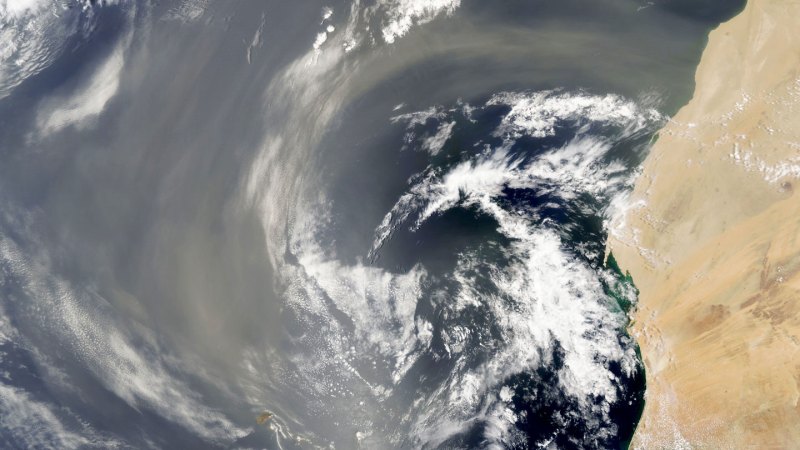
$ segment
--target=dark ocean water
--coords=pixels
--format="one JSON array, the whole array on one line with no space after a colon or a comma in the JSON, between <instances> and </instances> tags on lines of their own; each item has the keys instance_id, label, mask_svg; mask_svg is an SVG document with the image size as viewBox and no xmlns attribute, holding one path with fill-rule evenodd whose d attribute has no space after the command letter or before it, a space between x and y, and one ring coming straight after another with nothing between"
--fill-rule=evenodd
<instances>
[{"instance_id":1,"label":"dark ocean water","mask_svg":"<svg viewBox=\"0 0 800 450\"><path fill-rule=\"evenodd\" d=\"M636 293L630 279L604 260L607 221L626 207L626 196L656 132L692 94L694 71L709 30L741 10L743 1L554 1L393 0L337 2L234 1L90 2L63 0L0 3L0 448L626 448L643 407L644 375L637 347L625 330Z\"/></svg>"}]
</instances>

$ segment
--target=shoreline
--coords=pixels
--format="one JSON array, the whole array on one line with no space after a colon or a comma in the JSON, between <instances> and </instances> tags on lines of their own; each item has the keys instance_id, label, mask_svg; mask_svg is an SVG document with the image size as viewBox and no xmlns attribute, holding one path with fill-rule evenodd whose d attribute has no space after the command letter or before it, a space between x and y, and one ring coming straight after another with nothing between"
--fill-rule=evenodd
<instances>
[{"instance_id":1,"label":"shoreline","mask_svg":"<svg viewBox=\"0 0 800 450\"><path fill-rule=\"evenodd\" d=\"M784 447L800 441L800 320L800 256L800 197L793 194L800 175L800 33L795 32L800 20L800 3L789 0L750 0L741 13L711 32L696 73L694 97L662 129L645 162L630 199L631 208L612 221L607 244L623 271L629 271L640 293L630 332L637 340L644 358L647 387L645 405L631 448Z\"/></svg>"}]
</instances>

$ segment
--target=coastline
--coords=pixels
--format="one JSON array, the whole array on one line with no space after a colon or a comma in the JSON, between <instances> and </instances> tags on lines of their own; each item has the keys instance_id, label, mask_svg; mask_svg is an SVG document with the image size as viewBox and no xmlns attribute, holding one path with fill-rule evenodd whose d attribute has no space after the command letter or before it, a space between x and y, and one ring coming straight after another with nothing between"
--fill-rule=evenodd
<instances>
[{"instance_id":1,"label":"coastline","mask_svg":"<svg viewBox=\"0 0 800 450\"><path fill-rule=\"evenodd\" d=\"M749 0L743 12L711 32L697 70L694 96L660 132L631 195L629 209L611 222L607 251L612 251L623 270L629 270L640 293L630 330L640 344L647 375L646 405L631 448L699 448L786 447L800 440L800 322L800 197L794 194L800 174L800 32L800 2L789 0Z\"/></svg>"}]
</instances>

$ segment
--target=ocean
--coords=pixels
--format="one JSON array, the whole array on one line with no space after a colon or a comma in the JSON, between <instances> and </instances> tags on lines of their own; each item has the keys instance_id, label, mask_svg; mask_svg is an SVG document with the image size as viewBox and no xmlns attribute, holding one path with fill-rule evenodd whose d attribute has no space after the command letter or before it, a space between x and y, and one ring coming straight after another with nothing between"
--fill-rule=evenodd
<instances>
[{"instance_id":1,"label":"ocean","mask_svg":"<svg viewBox=\"0 0 800 450\"><path fill-rule=\"evenodd\" d=\"M525 0L483 2L475 0L277 1L36 1L0 3L0 269L0 446L7 448L627 448L642 409L646 384L638 347L626 328L636 300L635 281L604 254L609 220L629 206L626 196L659 129L691 97L694 71L709 31L744 7L743 1Z\"/></svg>"}]
</instances>

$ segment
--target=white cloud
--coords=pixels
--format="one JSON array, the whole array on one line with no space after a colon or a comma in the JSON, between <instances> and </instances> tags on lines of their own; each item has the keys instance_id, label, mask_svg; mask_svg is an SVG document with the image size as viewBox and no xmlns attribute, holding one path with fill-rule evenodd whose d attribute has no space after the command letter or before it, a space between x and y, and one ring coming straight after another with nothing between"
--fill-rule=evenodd
<instances>
[{"instance_id":1,"label":"white cloud","mask_svg":"<svg viewBox=\"0 0 800 450\"><path fill-rule=\"evenodd\" d=\"M615 401L617 384L607 366L609 360L621 361L631 371L637 358L619 343L616 326L623 320L610 312L596 271L563 249L557 232L541 227L536 218L507 210L501 201L504 187L549 189L551 194L571 198L583 191L601 195L622 185L617 164L602 162L610 146L602 139L578 139L528 162L512 157L504 146L441 171L431 170L419 175L376 230L372 256L398 226L419 227L429 218L455 207L470 206L496 218L500 232L510 240L514 263L501 271L472 255L463 255L452 277L458 288L447 315L453 318L479 307L491 314L486 320L502 334L490 359L467 365L466 344L484 331L471 326L451 326L441 335L457 367L436 391L415 402L418 421L411 423L411 433L431 446L481 420L491 425L486 434L498 442L512 440L515 418L499 395L507 377L547 363L547 353L558 344L566 350L565 366L558 376L561 387L588 415L602 418L609 403L595 403L593 395ZM424 293L425 268L418 266L400 274L356 262L341 262L322 235L329 219L319 187L307 185L302 170L349 93L356 89L351 83L359 62L347 52L370 40L364 21L379 20L382 40L393 43L415 26L454 12L460 1L380 1L376 6L362 9L356 1L341 32L322 38L271 82L266 94L272 114L265 119L271 126L244 186L245 198L261 214L270 259L285 293L286 306L304 332L292 344L304 350L293 354L295 388L340 407L358 397L374 404L388 398L438 331L415 310ZM639 123L651 124L636 105L618 97L547 94L537 100L532 93L494 97L490 105L503 104L511 107L499 135L549 134L560 120L597 121L635 129ZM455 127L446 110L435 108L392 118L416 126L439 120L435 133L423 137L422 147L432 153L439 152ZM497 293L485 296L468 267L482 265ZM380 431L374 422L359 429L363 437ZM368 363L389 368L386 374Z\"/></svg>"},{"instance_id":2,"label":"white cloud","mask_svg":"<svg viewBox=\"0 0 800 450\"><path fill-rule=\"evenodd\" d=\"M12 1L0 0L0 99L10 94L14 88L28 78L38 73L50 64L61 52L68 37L77 31L74 19L75 14L71 11L64 11L60 18L55 13L56 6L52 2L40 0Z\"/></svg>"},{"instance_id":3,"label":"white cloud","mask_svg":"<svg viewBox=\"0 0 800 450\"><path fill-rule=\"evenodd\" d=\"M634 102L613 94L597 95L562 93L547 91L530 93L503 93L495 95L488 101L486 105L506 105L511 107L510 112L504 117L501 125L496 131L496 135L514 139L527 135L534 137L554 136L556 124L566 120L581 120L591 122L600 122L629 128L629 133L633 133L664 119L656 110L642 108Z\"/></svg>"},{"instance_id":4,"label":"white cloud","mask_svg":"<svg viewBox=\"0 0 800 450\"><path fill-rule=\"evenodd\" d=\"M564 365L557 375L561 391L572 398L597 439L611 437L616 431L607 411L618 398L619 381L609 368L609 361L618 361L626 375L631 375L638 363L632 347L620 342L618 332L626 319L612 310L601 281L605 276L564 248L558 231L541 221L535 208L520 213L504 202L506 189L526 189L566 201L575 201L582 193L612 202L632 183L623 164L607 158L613 142L607 138L579 134L565 145L541 151L537 156L526 158L512 156L509 150L518 137L527 135L540 137L550 135L559 121L568 121L571 126L595 122L617 127L616 139L647 129L654 129L662 116L617 96L542 93L526 94L505 93L492 98L486 106L506 105L511 107L495 133L505 139L500 148L490 148L445 170L432 168L413 178L413 184L377 227L371 254L375 254L396 228L405 225L415 231L430 218L454 208L473 208L496 219L497 231L509 239L510 264L499 269L472 251L462 254L453 277L458 287L446 316L456 316L479 310L502 335L492 343L497 346L491 358L470 370L456 368L446 383L426 401L426 409L420 410L412 434L421 438L423 443L434 447L456 434L467 431L478 419L486 424L484 437L499 448L517 439L514 424L519 418L504 406L513 393L503 384L510 376L554 364L548 359L557 346L564 350ZM465 359L463 339L482 330L453 328L442 336L449 355ZM396 117L422 126L433 119L447 126L449 116L437 107L418 113L411 113ZM482 282L476 276L477 271L488 274ZM481 286L488 281L494 288L487 290Z\"/></svg>"},{"instance_id":5,"label":"white cloud","mask_svg":"<svg viewBox=\"0 0 800 450\"><path fill-rule=\"evenodd\" d=\"M46 0L2 0L0 3L0 18L9 17L7 16L18 18L24 15L40 9L44 9L50 2Z\"/></svg>"},{"instance_id":6,"label":"white cloud","mask_svg":"<svg viewBox=\"0 0 800 450\"><path fill-rule=\"evenodd\" d=\"M449 357L458 362L449 376L408 415L414 419L410 433L424 445L433 447L483 421L489 445L500 446L520 440L514 424L520 419L506 404L513 394L504 383L511 376L554 364L550 359L557 346L564 350L563 368L558 372L559 388L574 401L598 441L616 433L607 411L618 398L619 381L609 368L609 361L618 361L629 376L638 364L633 349L619 342L618 331L626 319L611 310L597 271L565 249L557 232L542 225L535 214L519 214L502 203L504 188L552 189L552 194L572 199L579 191L600 195L619 188L624 181L614 175L620 168L602 161L610 146L601 140L583 137L526 162L512 157L503 148L461 163L442 174L431 171L421 177L397 203L376 231L375 250L388 238L389 230L408 222L412 229L422 226L427 219L455 207L474 207L496 219L499 232L510 239L511 264L500 268L470 252L463 254L452 277L458 287L442 306L441 317L450 318L442 335ZM427 351L433 330L416 316L415 307L424 294L420 266L402 275L359 264L347 266L336 261L333 253L320 249L318 239L326 221L324 208L313 207L293 221L291 250L303 270L286 269L295 274L287 304L302 316L314 317L325 336L309 332L317 344L315 356L297 361L320 393L350 397L353 384L365 383L378 399L384 399L403 378L420 353ZM378 385L360 376L358 361L382 359L395 362L391 383ZM476 364L464 344L472 341L490 326L501 335L492 339L492 356ZM328 300L353 324L353 335L330 312ZM487 323L473 326L458 317L471 317L478 312ZM487 273L486 278L475 278L476 267ZM488 293L485 288L487 281L494 287Z\"/></svg>"},{"instance_id":7,"label":"white cloud","mask_svg":"<svg viewBox=\"0 0 800 450\"><path fill-rule=\"evenodd\" d=\"M205 405L200 395L179 379L179 368L172 367L167 356L160 353L154 334L140 327L134 332L106 306L106 302L93 292L76 288L50 271L46 256L35 257L22 252L14 241L0 234L0 260L9 270L7 275L13 277L30 297L31 308L35 308L38 326L84 367L92 372L103 385L133 408L148 408L161 416L182 426L204 439L214 442L228 443L247 434L249 430L238 428L221 413ZM7 400L12 406L20 404L24 399L19 392L6 389ZM34 409L29 413L44 420L55 421L38 405L28 402ZM64 439L76 440L65 432Z\"/></svg>"},{"instance_id":8,"label":"white cloud","mask_svg":"<svg viewBox=\"0 0 800 450\"><path fill-rule=\"evenodd\" d=\"M443 148L447 141L451 137L455 122L448 122L440 125L435 133L425 138L422 143L422 148L433 156L437 155Z\"/></svg>"},{"instance_id":9,"label":"white cloud","mask_svg":"<svg viewBox=\"0 0 800 450\"><path fill-rule=\"evenodd\" d=\"M54 449L70 449L91 447L104 448L109 448L117 446L114 442L105 442L103 446L98 442L93 442L83 433L79 433L68 430L58 417L55 406L34 400L25 391L0 383L0 426L7 437L13 437L16 443L27 448Z\"/></svg>"},{"instance_id":10,"label":"white cloud","mask_svg":"<svg viewBox=\"0 0 800 450\"><path fill-rule=\"evenodd\" d=\"M198 20L204 16L209 6L209 0L181 0L179 4L170 9L164 17L164 19L187 23L193 22Z\"/></svg>"},{"instance_id":11,"label":"white cloud","mask_svg":"<svg viewBox=\"0 0 800 450\"><path fill-rule=\"evenodd\" d=\"M387 0L380 3L386 12L382 22L382 27L381 31L383 39L386 43L393 43L399 38L405 35L414 25L422 25L430 22L440 15L451 15L460 5L462 0Z\"/></svg>"},{"instance_id":12,"label":"white cloud","mask_svg":"<svg viewBox=\"0 0 800 450\"><path fill-rule=\"evenodd\" d=\"M454 276L460 286L454 311L466 311L481 305L488 307L503 335L498 352L481 366L454 377L442 393L448 398L443 412L437 408L419 420L415 433L430 435L434 446L454 433L463 431L471 425L485 395L510 376L549 363L541 360L542 355L552 351L557 342L565 351L565 367L559 374L559 381L565 392L576 400L588 417L604 414L603 406L595 405L594 397L604 398L607 405L616 401L616 382L607 365L607 361L621 361L630 371L636 364L635 354L620 346L617 340L617 330L621 319L609 311L605 294L595 270L563 250L558 234L542 226L534 215L521 215L504 208L500 202L504 187L533 189L550 182L559 184L554 194L570 196L575 192L597 192L613 187L606 184L610 169L598 162L609 146L584 138L526 164L509 157L504 151L459 164L440 177L427 177L410 189L412 199L404 195L376 232L376 249L387 235L386 225L395 227L416 213L412 228L418 228L430 217L455 207L473 206L497 219L499 232L512 240L511 248L515 262L502 269L486 266L497 292L490 295L480 289L469 269L485 263L465 255ZM512 428L500 426L503 420L513 420L510 416L501 414L487 419L496 426L492 429L505 439Z\"/></svg>"},{"instance_id":13,"label":"white cloud","mask_svg":"<svg viewBox=\"0 0 800 450\"><path fill-rule=\"evenodd\" d=\"M76 2L69 2L45 0L0 0L0 99L9 95L16 86L45 69L61 55L66 45L73 36L89 33L93 29L95 17L94 8L117 4L119 0L105 0L92 3L87 0Z\"/></svg>"},{"instance_id":14,"label":"white cloud","mask_svg":"<svg viewBox=\"0 0 800 450\"><path fill-rule=\"evenodd\" d=\"M92 125L94 120L102 113L108 103L118 91L121 73L124 66L124 52L128 45L118 45L112 53L97 69L88 81L76 91L65 97L58 97L46 100L40 107L37 118L37 124L40 135L46 136L65 128L71 126L81 129Z\"/></svg>"}]
</instances>

